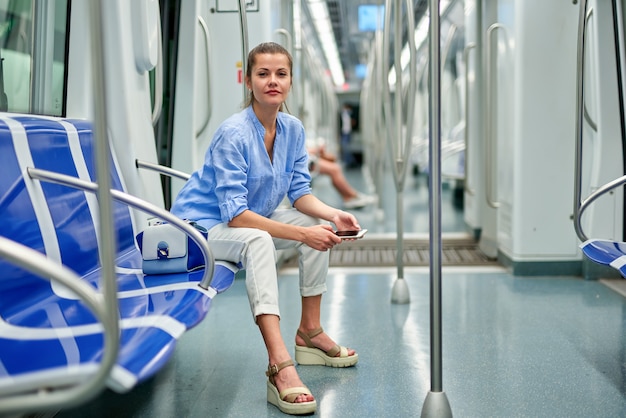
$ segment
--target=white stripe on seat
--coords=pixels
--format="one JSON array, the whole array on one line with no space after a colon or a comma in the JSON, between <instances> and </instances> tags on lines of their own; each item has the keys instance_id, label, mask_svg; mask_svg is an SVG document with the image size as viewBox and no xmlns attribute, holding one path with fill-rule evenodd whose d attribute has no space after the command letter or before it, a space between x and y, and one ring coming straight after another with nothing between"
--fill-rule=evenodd
<instances>
[{"instance_id":1,"label":"white stripe on seat","mask_svg":"<svg viewBox=\"0 0 626 418\"><path fill-rule=\"evenodd\" d=\"M60 263L61 263L61 255L55 228L40 181L32 181L29 176L25 173L27 167L34 167L34 162L31 154L27 137L26 130L20 122L6 116L0 115L0 119L6 123L10 130L12 136L12 140L18 163L23 174L24 181L38 222L46 253L49 258ZM68 290L64 291L73 298L75 297L73 293Z\"/></svg>"},{"instance_id":2,"label":"white stripe on seat","mask_svg":"<svg viewBox=\"0 0 626 418\"><path fill-rule=\"evenodd\" d=\"M69 147L78 177L82 180L90 182L92 181L84 157L80 143L80 137L75 126L65 121L58 121L66 131L68 140ZM94 227L98 248L100 248L100 231L98 217L99 209L97 197L94 193L84 192L87 203Z\"/></svg>"},{"instance_id":3,"label":"white stripe on seat","mask_svg":"<svg viewBox=\"0 0 626 418\"><path fill-rule=\"evenodd\" d=\"M626 255L622 255L624 256L621 256L612 261L609 265L614 268L618 270L625 265L626 265Z\"/></svg>"},{"instance_id":4,"label":"white stripe on seat","mask_svg":"<svg viewBox=\"0 0 626 418\"><path fill-rule=\"evenodd\" d=\"M0 318L0 336L9 339L21 341L36 340L49 340L97 334L103 332L103 328L100 323L96 323L84 325L50 328L35 328L12 325ZM168 316L160 315L149 315L141 317L133 318L128 318L120 320L120 329L128 329L144 327L151 327L160 329L177 339L178 339L187 328L184 324Z\"/></svg>"}]
</instances>

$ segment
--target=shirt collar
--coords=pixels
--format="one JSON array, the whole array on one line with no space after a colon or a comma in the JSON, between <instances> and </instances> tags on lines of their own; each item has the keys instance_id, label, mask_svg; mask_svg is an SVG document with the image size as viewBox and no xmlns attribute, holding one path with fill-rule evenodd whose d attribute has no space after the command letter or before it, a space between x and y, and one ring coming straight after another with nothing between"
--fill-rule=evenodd
<instances>
[{"instance_id":1,"label":"shirt collar","mask_svg":"<svg viewBox=\"0 0 626 418\"><path fill-rule=\"evenodd\" d=\"M265 133L265 129L254 112L251 104L245 110L248 117L252 122L254 126L260 135L264 137ZM280 134L283 128L282 117L282 112L279 111L277 116L276 127L276 135Z\"/></svg>"}]
</instances>

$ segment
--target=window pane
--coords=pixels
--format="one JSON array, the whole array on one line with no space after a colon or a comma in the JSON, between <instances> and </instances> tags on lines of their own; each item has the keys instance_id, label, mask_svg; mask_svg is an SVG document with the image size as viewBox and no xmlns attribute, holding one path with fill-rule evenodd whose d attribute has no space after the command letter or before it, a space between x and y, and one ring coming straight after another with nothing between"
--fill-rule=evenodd
<instances>
[{"instance_id":1,"label":"window pane","mask_svg":"<svg viewBox=\"0 0 626 418\"><path fill-rule=\"evenodd\" d=\"M66 60L67 53L65 49L66 42L67 0L0 0L0 52L1 56L0 89L0 110L14 112L44 114L62 116L64 107L64 91Z\"/></svg>"}]
</instances>

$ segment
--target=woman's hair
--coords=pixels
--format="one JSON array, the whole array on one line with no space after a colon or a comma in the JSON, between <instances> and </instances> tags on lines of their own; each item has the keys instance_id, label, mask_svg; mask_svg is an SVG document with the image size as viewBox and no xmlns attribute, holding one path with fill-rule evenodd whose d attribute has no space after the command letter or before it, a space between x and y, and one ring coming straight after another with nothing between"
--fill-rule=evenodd
<instances>
[{"instance_id":1,"label":"woman's hair","mask_svg":"<svg viewBox=\"0 0 626 418\"><path fill-rule=\"evenodd\" d=\"M288 60L290 77L293 73L293 60L289 52L284 47L277 43L273 42L266 42L258 45L249 52L246 70L246 79L252 79L252 69L256 63L256 59L259 54L281 54L286 56ZM245 99L244 107L250 106L255 99L251 90ZM280 108L280 112L284 110L282 109L287 106L283 103Z\"/></svg>"}]
</instances>

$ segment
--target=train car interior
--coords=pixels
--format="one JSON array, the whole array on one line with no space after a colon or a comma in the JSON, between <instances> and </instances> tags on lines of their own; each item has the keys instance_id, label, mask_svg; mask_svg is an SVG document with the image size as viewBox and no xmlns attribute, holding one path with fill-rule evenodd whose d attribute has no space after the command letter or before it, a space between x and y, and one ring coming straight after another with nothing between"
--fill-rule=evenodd
<instances>
[{"instance_id":1,"label":"train car interior","mask_svg":"<svg viewBox=\"0 0 626 418\"><path fill-rule=\"evenodd\" d=\"M207 154L224 121L254 100L246 83L249 51L262 42L276 42L289 53L292 85L280 110L297 118L304 130L312 193L325 204L353 214L367 234L332 247L321 314L325 332L359 353L354 367L319 367L296 363L296 371L317 401L310 416L328 417L626 417L626 0L0 0L0 416L13 418L146 417L279 417L287 414L270 401L266 345L249 310L248 276L243 264L219 258L203 225L174 215L173 204L190 178L206 169ZM281 330L291 353L303 312L299 252L289 248L275 251ZM169 242L153 234L167 229Z\"/></svg>"}]
</instances>

